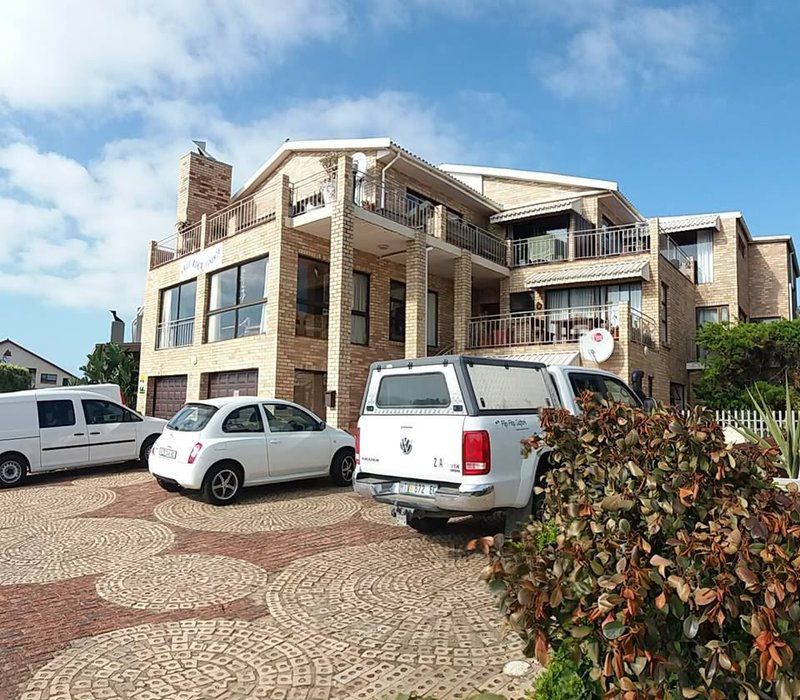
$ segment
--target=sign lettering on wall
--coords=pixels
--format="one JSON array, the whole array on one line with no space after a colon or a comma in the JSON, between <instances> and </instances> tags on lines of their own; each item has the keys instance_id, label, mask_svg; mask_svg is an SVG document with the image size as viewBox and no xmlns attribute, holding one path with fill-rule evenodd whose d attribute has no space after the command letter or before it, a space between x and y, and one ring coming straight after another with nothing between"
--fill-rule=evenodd
<instances>
[{"instance_id":1,"label":"sign lettering on wall","mask_svg":"<svg viewBox=\"0 0 800 700\"><path fill-rule=\"evenodd\" d=\"M222 260L223 246L221 242L180 260L180 280L186 280L197 276L200 274L215 270L222 266Z\"/></svg>"}]
</instances>

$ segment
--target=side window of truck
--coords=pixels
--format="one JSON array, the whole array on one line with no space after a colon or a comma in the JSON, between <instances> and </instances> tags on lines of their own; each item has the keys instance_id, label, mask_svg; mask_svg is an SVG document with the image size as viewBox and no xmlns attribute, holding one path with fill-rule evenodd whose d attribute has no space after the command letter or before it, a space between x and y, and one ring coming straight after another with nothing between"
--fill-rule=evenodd
<instances>
[{"instance_id":1,"label":"side window of truck","mask_svg":"<svg viewBox=\"0 0 800 700\"><path fill-rule=\"evenodd\" d=\"M37 404L39 423L39 428L50 428L70 426L75 425L75 412L72 400L51 400L49 401L38 401Z\"/></svg>"},{"instance_id":2,"label":"side window of truck","mask_svg":"<svg viewBox=\"0 0 800 700\"><path fill-rule=\"evenodd\" d=\"M605 376L586 373L570 372L569 377L573 392L576 397L587 390L607 401L620 402L635 407L641 406L639 401L628 388L620 380Z\"/></svg>"}]
</instances>

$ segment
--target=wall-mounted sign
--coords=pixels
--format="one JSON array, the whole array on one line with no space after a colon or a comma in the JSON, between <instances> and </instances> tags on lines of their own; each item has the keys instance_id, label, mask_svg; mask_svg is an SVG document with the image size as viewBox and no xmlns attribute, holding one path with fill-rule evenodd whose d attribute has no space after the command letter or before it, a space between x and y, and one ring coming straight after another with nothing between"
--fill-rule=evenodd
<instances>
[{"instance_id":1,"label":"wall-mounted sign","mask_svg":"<svg viewBox=\"0 0 800 700\"><path fill-rule=\"evenodd\" d=\"M222 266L222 259L223 247L222 242L200 251L180 260L180 280L186 280L197 276L200 274L215 270Z\"/></svg>"}]
</instances>

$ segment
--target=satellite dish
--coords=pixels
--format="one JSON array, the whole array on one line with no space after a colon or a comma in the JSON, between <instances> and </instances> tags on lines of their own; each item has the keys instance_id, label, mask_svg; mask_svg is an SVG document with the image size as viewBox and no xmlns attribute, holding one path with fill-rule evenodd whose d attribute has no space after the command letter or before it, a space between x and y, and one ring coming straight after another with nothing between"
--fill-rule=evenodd
<instances>
[{"instance_id":1,"label":"satellite dish","mask_svg":"<svg viewBox=\"0 0 800 700\"><path fill-rule=\"evenodd\" d=\"M609 359L613 352L614 348L614 340L612 335L604 328L595 328L590 330L581 337L579 343L580 354L583 360L601 363Z\"/></svg>"},{"instance_id":2,"label":"satellite dish","mask_svg":"<svg viewBox=\"0 0 800 700\"><path fill-rule=\"evenodd\" d=\"M362 174L366 173L367 167L367 157L365 153L361 152L355 152L352 157L353 168L357 173Z\"/></svg>"}]
</instances>

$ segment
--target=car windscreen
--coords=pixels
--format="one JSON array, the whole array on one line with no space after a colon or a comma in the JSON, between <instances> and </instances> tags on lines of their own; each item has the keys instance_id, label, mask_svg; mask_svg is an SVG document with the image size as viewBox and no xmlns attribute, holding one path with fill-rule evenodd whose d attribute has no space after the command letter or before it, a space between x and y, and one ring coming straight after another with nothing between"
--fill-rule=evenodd
<instances>
[{"instance_id":1,"label":"car windscreen","mask_svg":"<svg viewBox=\"0 0 800 700\"><path fill-rule=\"evenodd\" d=\"M202 430L217 410L216 407L206 404L187 404L176 413L167 425L167 428L181 432L196 432Z\"/></svg>"},{"instance_id":2,"label":"car windscreen","mask_svg":"<svg viewBox=\"0 0 800 700\"><path fill-rule=\"evenodd\" d=\"M491 364L467 363L467 372L472 386L479 411L537 412L541 408L550 407L552 403L546 376L546 369L534 366L510 366Z\"/></svg>"},{"instance_id":3,"label":"car windscreen","mask_svg":"<svg viewBox=\"0 0 800 700\"><path fill-rule=\"evenodd\" d=\"M381 378L376 399L377 406L381 408L442 408L450 405L450 396L444 375L440 372L400 374L388 375Z\"/></svg>"}]
</instances>

